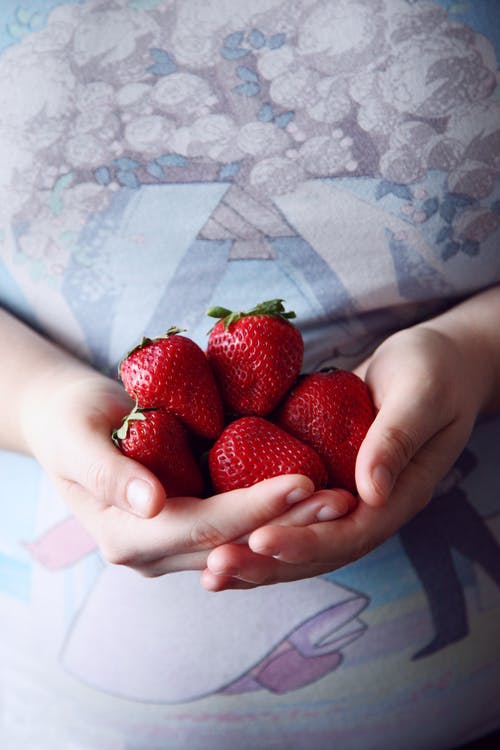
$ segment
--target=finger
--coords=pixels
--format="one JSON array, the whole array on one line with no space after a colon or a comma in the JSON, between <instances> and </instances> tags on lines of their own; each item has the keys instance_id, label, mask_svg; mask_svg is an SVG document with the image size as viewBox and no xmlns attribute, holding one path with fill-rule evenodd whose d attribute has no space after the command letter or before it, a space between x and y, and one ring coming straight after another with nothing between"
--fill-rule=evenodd
<instances>
[{"instance_id":1,"label":"finger","mask_svg":"<svg viewBox=\"0 0 500 750\"><path fill-rule=\"evenodd\" d=\"M359 503L353 512L335 521L312 524L304 528L270 525L262 527L249 536L248 545L252 551L262 556L271 557L280 562L295 566L312 565L325 565L328 570L333 570L360 558L385 541L394 531L415 513L410 509L410 503L400 502L395 509L399 494L393 504L375 508L365 503Z\"/></svg>"},{"instance_id":2,"label":"finger","mask_svg":"<svg viewBox=\"0 0 500 750\"><path fill-rule=\"evenodd\" d=\"M360 447L357 458L355 472L357 489L362 500L373 506L379 506L385 503L392 491L398 477L425 443L449 424L450 416L442 410L430 388L414 389L412 398L408 398L408 392L406 384L403 389L395 388L384 400Z\"/></svg>"},{"instance_id":3,"label":"finger","mask_svg":"<svg viewBox=\"0 0 500 750\"><path fill-rule=\"evenodd\" d=\"M303 528L272 525L264 526L249 535L248 545L251 550L259 555L271 557L278 561L296 566L305 565L327 565L330 571L362 557L384 541L403 523L412 515L407 504L400 503L395 514L393 505L375 508L365 503L360 503L353 512L335 521L313 524Z\"/></svg>"},{"instance_id":4,"label":"finger","mask_svg":"<svg viewBox=\"0 0 500 750\"><path fill-rule=\"evenodd\" d=\"M87 397L88 402L80 412L70 400L60 418L64 420L64 429L58 431L59 439L53 449L57 456L57 473L70 482L76 482L102 503L115 506L141 517L151 517L157 514L165 504L165 491L156 476L143 465L124 456L113 443L111 437L113 430L131 409L131 399L119 385L107 379L96 382L92 381L89 385Z\"/></svg>"},{"instance_id":5,"label":"finger","mask_svg":"<svg viewBox=\"0 0 500 750\"><path fill-rule=\"evenodd\" d=\"M235 581L251 585L261 585L276 580L280 566L278 561L271 558L256 554L245 545L228 544L220 547L210 553L207 558L206 573L202 579L205 584L211 581L220 591L222 586L226 588ZM214 576L213 580L209 575Z\"/></svg>"},{"instance_id":6,"label":"finger","mask_svg":"<svg viewBox=\"0 0 500 750\"><path fill-rule=\"evenodd\" d=\"M352 510L356 505L359 499L345 490L322 490L315 493L309 498L297 504L280 516L272 520L272 525L295 526L305 526L320 521L330 521L341 517ZM247 543L249 534L245 534L235 540L238 544Z\"/></svg>"},{"instance_id":7,"label":"finger","mask_svg":"<svg viewBox=\"0 0 500 750\"><path fill-rule=\"evenodd\" d=\"M212 592L218 592L226 590L250 589L256 587L256 585L230 576L216 575L212 573L209 569L204 569L200 576L200 583L205 590Z\"/></svg>"},{"instance_id":8,"label":"finger","mask_svg":"<svg viewBox=\"0 0 500 750\"><path fill-rule=\"evenodd\" d=\"M266 480L252 487L228 492L202 500L188 497L170 498L161 512L152 519L138 518L114 506L109 506L95 498L88 490L77 483L66 483L63 488L69 505L93 537L97 539L106 559L117 564L128 564L139 560L143 564L155 561L164 556L188 553L211 549L241 536L283 514L285 510L314 492L314 486L310 479L301 475L286 475Z\"/></svg>"},{"instance_id":9,"label":"finger","mask_svg":"<svg viewBox=\"0 0 500 750\"><path fill-rule=\"evenodd\" d=\"M284 475L261 481L253 486L216 495L195 505L191 508L184 503L168 503L166 509L173 523L176 519L170 511L184 515L181 525L174 527L174 533L178 533L178 542L181 550L211 549L232 540L239 539L256 528L282 515L293 506L305 500L314 493L314 485L310 479L302 475Z\"/></svg>"},{"instance_id":10,"label":"finger","mask_svg":"<svg viewBox=\"0 0 500 750\"><path fill-rule=\"evenodd\" d=\"M154 474L139 463L122 455L117 447L111 442L111 430L107 429L105 433L94 430L81 429L73 438L70 445L65 446L62 458L64 475L80 484L91 495L101 502L127 511L140 517L149 518L158 514L165 505L166 495L163 486Z\"/></svg>"},{"instance_id":11,"label":"finger","mask_svg":"<svg viewBox=\"0 0 500 750\"><path fill-rule=\"evenodd\" d=\"M159 540L154 550L150 545L151 534L146 539L143 532L147 528L154 533L153 526L156 526L156 534L160 537L164 531L164 523L159 522L158 517L153 519L140 519L120 509L101 502L76 483L69 483L64 480L57 480L56 485L80 523L95 540L102 556L106 562L116 565L125 565L148 577L152 577L187 570L203 570L206 566L207 551L203 551L173 555L165 554L165 544L162 550Z\"/></svg>"},{"instance_id":12,"label":"finger","mask_svg":"<svg viewBox=\"0 0 500 750\"><path fill-rule=\"evenodd\" d=\"M172 573L190 571L202 571L206 568L207 552L188 553L179 555L170 555L159 558L151 562L139 560L127 563L128 567L133 569L144 577L151 578L158 577Z\"/></svg>"},{"instance_id":13,"label":"finger","mask_svg":"<svg viewBox=\"0 0 500 750\"><path fill-rule=\"evenodd\" d=\"M320 521L330 521L341 517L350 512L357 505L357 499L348 491L342 489L334 490L322 490L315 493L309 498L296 505L279 517L272 521L273 525L290 526L305 526Z\"/></svg>"},{"instance_id":14,"label":"finger","mask_svg":"<svg viewBox=\"0 0 500 750\"><path fill-rule=\"evenodd\" d=\"M144 524L153 524L159 535L164 524L157 524L158 515L149 519L140 517L99 499L76 481L57 477L53 480L65 503L88 533L96 542L104 559L112 564L142 565L164 556L166 550L154 551L147 548L147 540L141 539L144 535L142 531Z\"/></svg>"},{"instance_id":15,"label":"finger","mask_svg":"<svg viewBox=\"0 0 500 750\"><path fill-rule=\"evenodd\" d=\"M249 549L264 559L272 558L275 562L296 570L296 576L299 577L304 567L316 569L320 572L334 570L361 557L383 542L389 535L387 517L381 518L387 508L376 509L362 502L353 512L336 521L310 525L304 528L271 526L262 527L249 537ZM237 561L233 557L233 570Z\"/></svg>"},{"instance_id":16,"label":"finger","mask_svg":"<svg viewBox=\"0 0 500 750\"><path fill-rule=\"evenodd\" d=\"M258 556L249 549L246 545L230 544L225 544L208 553L206 567L213 575L226 578L236 578L251 583L260 582L262 576L258 575L255 579L252 575L252 564L258 569L259 560L255 561ZM263 557L264 564L269 564L271 561Z\"/></svg>"},{"instance_id":17,"label":"finger","mask_svg":"<svg viewBox=\"0 0 500 750\"><path fill-rule=\"evenodd\" d=\"M207 568L203 572L200 580L202 585L212 591L218 591L234 588L246 588L283 582L288 582L318 575L327 571L328 567L316 564L295 565L286 563L273 558L253 553L248 547L236 545L226 545L211 553L207 559Z\"/></svg>"},{"instance_id":18,"label":"finger","mask_svg":"<svg viewBox=\"0 0 500 750\"><path fill-rule=\"evenodd\" d=\"M278 525L274 523L256 530L249 536L248 544L225 544L213 550L207 557L207 568L213 575L234 578L250 583L259 584L275 581L278 573L284 571L278 563L317 565L323 566L326 561L330 562L330 541L331 535L327 530L334 525L323 522L319 525L326 527L325 535L319 535L314 524L302 527ZM299 575L297 571L288 570L285 580L290 580Z\"/></svg>"},{"instance_id":19,"label":"finger","mask_svg":"<svg viewBox=\"0 0 500 750\"><path fill-rule=\"evenodd\" d=\"M281 561L293 564L315 562L317 557L322 557L323 538L317 531L316 527L312 524L305 527L286 527L270 525L262 527L251 534L248 543L249 548L256 554L270 556ZM324 529L326 535L328 535L328 529Z\"/></svg>"},{"instance_id":20,"label":"finger","mask_svg":"<svg viewBox=\"0 0 500 750\"><path fill-rule=\"evenodd\" d=\"M305 559L313 554L315 539L314 535L308 535L307 530L303 534L291 527L289 534L282 534L274 527L289 526L305 526L315 523L340 518L356 506L357 500L346 490L324 490L315 493L312 497L300 503L272 522L270 529L271 536L274 531L278 539L281 535L287 542L287 546L290 550L289 562L294 562L294 556L299 550L299 559ZM264 568L266 561L249 549L247 545L240 542L248 541L248 537L238 539L239 544L225 544L212 551L207 560L207 568L214 574L221 576L238 577L247 581L261 583L266 574ZM301 540L309 537L313 537L309 541L307 550L303 550L304 540L299 548L295 549L294 538ZM252 539L258 539L258 529L251 534ZM278 550L272 555L281 560Z\"/></svg>"},{"instance_id":21,"label":"finger","mask_svg":"<svg viewBox=\"0 0 500 750\"><path fill-rule=\"evenodd\" d=\"M141 525L153 522L137 518L117 508L113 508L111 519L110 507L91 496L85 489L74 483L68 486L64 480L55 483L65 496L66 503L76 514L79 522L93 538L102 556L107 563L118 565L126 565L147 577L155 577L169 573L190 570L202 570L206 567L207 551L172 555L160 555L155 557L149 548L142 548L137 544L136 534Z\"/></svg>"}]
</instances>

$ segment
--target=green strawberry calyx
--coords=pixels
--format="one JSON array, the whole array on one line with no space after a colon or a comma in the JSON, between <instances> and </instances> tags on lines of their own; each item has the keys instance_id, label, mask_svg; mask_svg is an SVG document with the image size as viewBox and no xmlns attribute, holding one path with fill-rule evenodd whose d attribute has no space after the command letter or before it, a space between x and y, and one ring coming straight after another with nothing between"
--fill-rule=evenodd
<instances>
[{"instance_id":1,"label":"green strawberry calyx","mask_svg":"<svg viewBox=\"0 0 500 750\"><path fill-rule=\"evenodd\" d=\"M226 308L219 306L209 307L205 313L209 316L218 319L222 321L226 329L234 323L245 317L256 316L261 316L276 317L288 321L296 317L295 311L286 311L283 303L284 299L274 299L262 302L258 304L250 310L245 312L241 311L232 311Z\"/></svg>"},{"instance_id":2,"label":"green strawberry calyx","mask_svg":"<svg viewBox=\"0 0 500 750\"><path fill-rule=\"evenodd\" d=\"M128 434L130 423L134 421L144 421L146 418L145 413L158 410L155 407L141 408L138 403L137 398L133 409L124 417L120 426L112 431L111 437L114 444L119 448L122 440L125 440Z\"/></svg>"},{"instance_id":3,"label":"green strawberry calyx","mask_svg":"<svg viewBox=\"0 0 500 750\"><path fill-rule=\"evenodd\" d=\"M160 336L153 338L148 337L144 336L139 344L134 347L126 356L130 356L134 352L143 348L157 341L170 338L171 336L185 332L188 329L182 329L174 325L170 326L166 332Z\"/></svg>"}]
</instances>

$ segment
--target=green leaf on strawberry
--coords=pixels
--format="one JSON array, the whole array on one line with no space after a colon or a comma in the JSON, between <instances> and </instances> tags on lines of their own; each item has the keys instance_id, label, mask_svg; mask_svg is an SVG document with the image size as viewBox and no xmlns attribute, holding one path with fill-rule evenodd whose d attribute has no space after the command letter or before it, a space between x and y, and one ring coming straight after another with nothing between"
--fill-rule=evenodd
<instances>
[{"instance_id":1,"label":"green leaf on strawberry","mask_svg":"<svg viewBox=\"0 0 500 750\"><path fill-rule=\"evenodd\" d=\"M130 423L138 420L143 422L146 418L144 412L144 410L139 407L137 400L131 412L123 418L121 426L112 431L112 439L116 446L120 448L120 441L125 440L128 434Z\"/></svg>"},{"instance_id":2,"label":"green leaf on strawberry","mask_svg":"<svg viewBox=\"0 0 500 750\"><path fill-rule=\"evenodd\" d=\"M283 299L273 299L258 304L250 310L246 312L240 311L232 311L226 308L218 306L214 306L207 309L207 315L211 317L221 319L226 329L231 325L244 317L261 315L278 317L287 320L297 317L294 311L286 311L283 305Z\"/></svg>"}]
</instances>

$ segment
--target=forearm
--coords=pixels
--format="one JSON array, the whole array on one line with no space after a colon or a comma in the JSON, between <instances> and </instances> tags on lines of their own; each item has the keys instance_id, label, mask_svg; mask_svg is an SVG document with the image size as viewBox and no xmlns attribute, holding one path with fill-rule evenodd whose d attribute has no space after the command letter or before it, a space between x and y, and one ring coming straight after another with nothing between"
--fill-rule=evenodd
<instances>
[{"instance_id":1,"label":"forearm","mask_svg":"<svg viewBox=\"0 0 500 750\"><path fill-rule=\"evenodd\" d=\"M463 361L467 362L478 381L482 392L479 407L481 412L494 412L500 410L500 284L473 296L433 319L421 325L435 330L453 340L462 355Z\"/></svg>"},{"instance_id":2,"label":"forearm","mask_svg":"<svg viewBox=\"0 0 500 750\"><path fill-rule=\"evenodd\" d=\"M61 388L67 378L86 377L97 374L87 365L41 336L0 307L0 338L3 354L0 372L0 389L2 396L2 407L0 411L0 449L29 454L31 453L23 425L23 415L33 399L49 397L55 388Z\"/></svg>"}]
</instances>

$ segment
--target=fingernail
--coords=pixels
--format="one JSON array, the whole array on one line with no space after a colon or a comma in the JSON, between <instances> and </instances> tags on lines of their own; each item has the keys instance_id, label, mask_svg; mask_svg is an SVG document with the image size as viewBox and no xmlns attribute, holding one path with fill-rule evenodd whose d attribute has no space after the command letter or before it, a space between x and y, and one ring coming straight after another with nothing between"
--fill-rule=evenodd
<instances>
[{"instance_id":1,"label":"fingernail","mask_svg":"<svg viewBox=\"0 0 500 750\"><path fill-rule=\"evenodd\" d=\"M286 500L287 504L292 505L304 500L309 497L310 497L311 493L303 488L297 487L288 494Z\"/></svg>"},{"instance_id":2,"label":"fingernail","mask_svg":"<svg viewBox=\"0 0 500 750\"><path fill-rule=\"evenodd\" d=\"M380 464L375 467L372 473L372 481L379 494L386 498L389 496L394 484L394 482L392 474L386 466Z\"/></svg>"},{"instance_id":3,"label":"fingernail","mask_svg":"<svg viewBox=\"0 0 500 750\"><path fill-rule=\"evenodd\" d=\"M338 518L342 515L337 511L329 506L324 506L320 508L316 515L316 519L319 521L328 521L333 520Z\"/></svg>"},{"instance_id":4,"label":"fingernail","mask_svg":"<svg viewBox=\"0 0 500 750\"><path fill-rule=\"evenodd\" d=\"M149 483L140 479L133 479L128 483L126 491L126 499L134 513L143 517L147 517L150 511L152 496L152 489Z\"/></svg>"}]
</instances>

